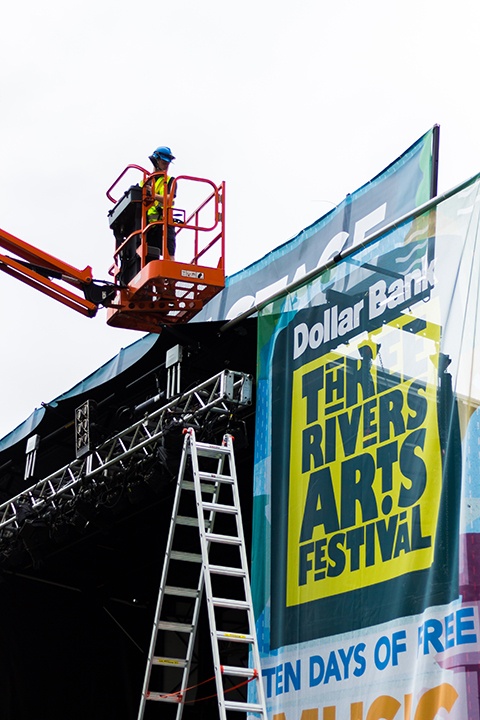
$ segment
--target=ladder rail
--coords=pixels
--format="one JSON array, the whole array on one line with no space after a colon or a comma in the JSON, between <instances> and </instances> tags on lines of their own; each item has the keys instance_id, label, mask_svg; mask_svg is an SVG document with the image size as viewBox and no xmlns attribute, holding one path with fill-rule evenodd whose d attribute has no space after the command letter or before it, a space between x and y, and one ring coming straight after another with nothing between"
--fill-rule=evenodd
<instances>
[{"instance_id":1,"label":"ladder rail","mask_svg":"<svg viewBox=\"0 0 480 720\"><path fill-rule=\"evenodd\" d=\"M256 626L254 613L250 579L248 568L248 561L243 526L240 514L237 518L237 524L238 534L241 539L239 550L242 559L241 563L246 572L244 579L245 599L248 608L247 612L249 623L249 633L254 639L250 649L253 661L252 666L256 668L259 674L258 681L256 685L257 698L256 699L257 704L262 707L265 720L266 720L266 700L264 687L261 675L261 662L258 644L256 637ZM240 498L238 484L235 472L235 482L233 486L234 501L236 506L240 508ZM227 444L231 449L233 463L233 439L231 435L226 435Z\"/></svg>"},{"instance_id":2,"label":"ladder rail","mask_svg":"<svg viewBox=\"0 0 480 720\"><path fill-rule=\"evenodd\" d=\"M216 627L214 609L211 600L213 593L211 580L211 576L209 570L209 556L210 546L207 542L206 535L206 528L204 520L203 502L201 486L199 480L201 476L196 449L194 431L190 430L189 435L193 475L195 480L195 492L197 511L199 522L200 543L202 551L203 565L202 564L207 601L207 606L212 644L212 649L217 695L219 699L220 716L222 720L226 720L226 715L224 710L225 702L223 684L219 676L221 671L221 667L218 644L215 640L215 633ZM225 455L218 461L223 463L219 471L223 470L223 466Z\"/></svg>"},{"instance_id":3,"label":"ladder rail","mask_svg":"<svg viewBox=\"0 0 480 720\"><path fill-rule=\"evenodd\" d=\"M169 702L178 702L176 714L176 720L181 720L184 704L184 690L188 685L188 679L190 674L199 616L201 600L203 594L204 576L203 571L199 574L197 587L190 592L182 587L167 586L167 580L170 568L170 559L182 559L186 562L195 562L195 554L186 552L178 553L173 549L175 534L181 524L189 524L179 513L182 491L190 489L184 479L189 455L189 450L186 440L183 446L174 502L168 536L157 604L155 614L153 631L151 639L139 711L138 720L143 719L149 694L153 699L159 699ZM191 596L195 599L192 617L192 629L188 634L187 646L181 681L181 688L176 701L167 696L159 698L156 693L150 693L149 688L151 673L155 656L155 650L158 637L157 632L161 624L160 618L165 596L170 592L178 596ZM174 624L169 623L172 630L176 629Z\"/></svg>"},{"instance_id":4,"label":"ladder rail","mask_svg":"<svg viewBox=\"0 0 480 720\"><path fill-rule=\"evenodd\" d=\"M203 521L205 509L210 510L212 504L203 500L199 479L206 479L199 467L194 431L190 430L193 473L196 480L195 486L197 509L199 520L200 541L202 549L204 582L212 644L212 650L219 708L220 720L227 720L227 710L259 713L266 720L266 702L260 670L260 658L256 636L256 632L245 542L241 512L240 498L236 473L232 435L225 434L223 444L225 448L224 459L228 458L233 504L227 512L235 515L236 536L229 536L213 533L213 526L207 527ZM231 633L223 633L217 630L215 608L220 606L246 610L248 623L248 635L243 636L250 646L250 652L256 672L256 703L235 702L226 699L222 676L226 674L245 676L250 672L243 668L226 667L221 661L219 643L220 638L234 639ZM245 601L234 601L215 597L211 577L215 570L210 563L209 554L213 539L218 542L235 545L239 548L242 579ZM221 512L224 506L219 504L216 510ZM223 471L223 467L218 469L219 474Z\"/></svg>"},{"instance_id":5,"label":"ladder rail","mask_svg":"<svg viewBox=\"0 0 480 720\"><path fill-rule=\"evenodd\" d=\"M138 716L138 720L142 720L145 710L149 689L153 659L155 655L155 651L157 639L157 632L165 594L164 590L166 586L174 537L176 523L173 521L177 517L180 500L181 486L185 469L187 455L185 449L184 445L181 458L180 467L172 512L172 519L170 525L160 583L160 587L156 607L153 624L153 630L148 653L147 664L142 691Z\"/></svg>"}]
</instances>

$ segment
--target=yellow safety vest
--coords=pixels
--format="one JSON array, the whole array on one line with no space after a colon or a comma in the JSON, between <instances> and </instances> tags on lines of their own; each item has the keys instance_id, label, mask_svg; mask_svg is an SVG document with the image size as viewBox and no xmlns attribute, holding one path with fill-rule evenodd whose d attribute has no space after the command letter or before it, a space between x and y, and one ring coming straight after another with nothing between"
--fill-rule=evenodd
<instances>
[{"instance_id":1,"label":"yellow safety vest","mask_svg":"<svg viewBox=\"0 0 480 720\"><path fill-rule=\"evenodd\" d=\"M157 201L147 209L147 216L148 222L154 222L160 219L163 215L163 206ZM165 194L165 183L167 186L167 194L170 181L174 178L161 176L155 180L154 194L164 196Z\"/></svg>"}]
</instances>

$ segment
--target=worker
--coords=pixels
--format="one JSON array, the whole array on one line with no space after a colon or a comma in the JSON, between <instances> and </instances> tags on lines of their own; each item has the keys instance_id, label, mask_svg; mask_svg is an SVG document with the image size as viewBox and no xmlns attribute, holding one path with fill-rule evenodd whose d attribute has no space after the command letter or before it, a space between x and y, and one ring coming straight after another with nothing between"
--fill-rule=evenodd
<instances>
[{"instance_id":1,"label":"worker","mask_svg":"<svg viewBox=\"0 0 480 720\"><path fill-rule=\"evenodd\" d=\"M174 178L168 175L169 163L175 159L169 147L165 146L159 146L152 154L149 158L154 166L154 172L161 172L166 174L155 178L153 192L156 201L147 209L147 223L157 222L163 218L163 208L165 197L170 193ZM158 248L162 254L163 248L163 224L158 224L147 231L147 245L150 247ZM167 247L171 260L175 259L176 240L174 227L168 224L167 237ZM151 256L147 256L147 261L155 258ZM165 193L165 183L168 187Z\"/></svg>"}]
</instances>

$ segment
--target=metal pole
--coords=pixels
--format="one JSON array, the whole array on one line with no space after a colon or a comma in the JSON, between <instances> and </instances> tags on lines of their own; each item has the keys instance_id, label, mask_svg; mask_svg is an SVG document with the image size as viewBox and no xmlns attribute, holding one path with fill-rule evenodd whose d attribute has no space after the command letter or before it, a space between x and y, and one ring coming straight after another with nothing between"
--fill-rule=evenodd
<instances>
[{"instance_id":1,"label":"metal pole","mask_svg":"<svg viewBox=\"0 0 480 720\"><path fill-rule=\"evenodd\" d=\"M437 124L433 126L432 145L432 170L430 194L430 198L435 198L438 192L438 179L439 157L440 126Z\"/></svg>"}]
</instances>

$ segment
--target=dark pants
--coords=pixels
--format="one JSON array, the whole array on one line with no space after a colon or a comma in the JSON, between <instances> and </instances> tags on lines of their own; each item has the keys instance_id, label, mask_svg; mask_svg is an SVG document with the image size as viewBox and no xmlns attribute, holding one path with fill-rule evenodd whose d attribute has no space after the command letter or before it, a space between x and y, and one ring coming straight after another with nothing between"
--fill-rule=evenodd
<instances>
[{"instance_id":1,"label":"dark pants","mask_svg":"<svg viewBox=\"0 0 480 720\"><path fill-rule=\"evenodd\" d=\"M146 235L147 241L147 245L153 247L158 248L161 255L163 251L163 232L164 228L163 224L158 224L148 230ZM174 227L168 224L167 233L167 248L170 256L174 256L176 247L176 236Z\"/></svg>"}]
</instances>

